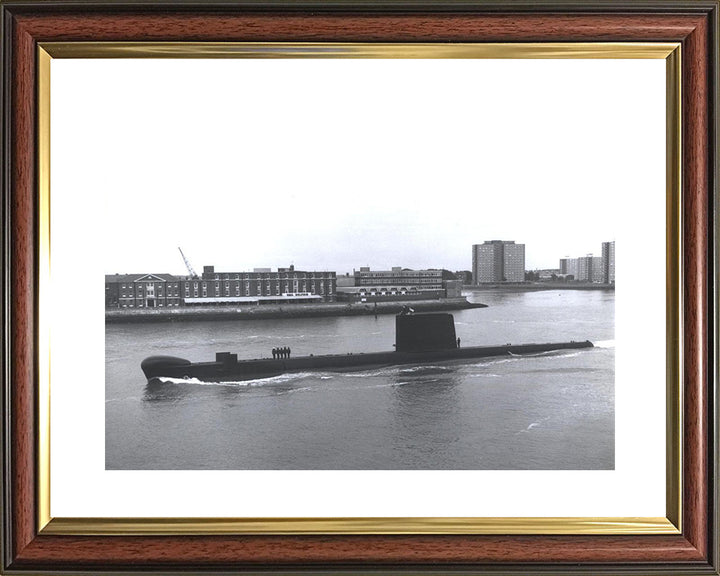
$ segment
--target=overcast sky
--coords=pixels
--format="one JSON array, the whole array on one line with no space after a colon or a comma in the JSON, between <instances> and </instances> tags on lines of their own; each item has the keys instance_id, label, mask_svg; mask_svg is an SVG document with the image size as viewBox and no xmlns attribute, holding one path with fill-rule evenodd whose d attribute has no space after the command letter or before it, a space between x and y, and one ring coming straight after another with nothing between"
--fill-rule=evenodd
<instances>
[{"instance_id":1,"label":"overcast sky","mask_svg":"<svg viewBox=\"0 0 720 576\"><path fill-rule=\"evenodd\" d=\"M104 238L88 238L88 242L103 242L105 273L153 272L186 273L177 246L181 246L196 270L213 263L219 272L294 265L299 269L349 271L360 266L471 269L471 245L498 238L526 244L526 269L557 267L559 257L601 253L601 242L615 239L615 218L625 199L636 192L664 194L664 62L660 60L526 60L54 60L52 64L52 201L76 202L77 220L56 225L79 226L89 208L103 222Z\"/></svg>"}]
</instances>

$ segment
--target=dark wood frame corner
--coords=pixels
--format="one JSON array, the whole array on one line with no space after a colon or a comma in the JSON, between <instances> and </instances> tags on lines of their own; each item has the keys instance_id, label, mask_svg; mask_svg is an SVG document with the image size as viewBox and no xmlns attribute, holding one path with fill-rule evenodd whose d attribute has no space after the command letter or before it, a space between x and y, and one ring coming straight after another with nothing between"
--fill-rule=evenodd
<instances>
[{"instance_id":1,"label":"dark wood frame corner","mask_svg":"<svg viewBox=\"0 0 720 576\"><path fill-rule=\"evenodd\" d=\"M2 33L1 101L2 105L2 207L2 415L2 555L0 570L8 574L123 571L200 572L343 572L508 573L719 574L717 448L717 176L718 2L705 0L529 1L315 1L174 0L10 0L0 2ZM80 41L257 42L679 42L682 46L682 305L683 457L682 533L674 535L294 535L71 536L40 533L37 527L37 417L38 331L37 67L39 43Z\"/></svg>"}]
</instances>

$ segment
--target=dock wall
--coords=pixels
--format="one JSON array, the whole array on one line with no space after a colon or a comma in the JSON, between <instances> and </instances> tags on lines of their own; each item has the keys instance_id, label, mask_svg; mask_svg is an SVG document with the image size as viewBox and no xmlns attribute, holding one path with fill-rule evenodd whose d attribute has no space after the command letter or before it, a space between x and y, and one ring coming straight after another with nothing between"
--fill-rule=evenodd
<instances>
[{"instance_id":1,"label":"dock wall","mask_svg":"<svg viewBox=\"0 0 720 576\"><path fill-rule=\"evenodd\" d=\"M447 311L487 307L483 304L469 303L465 297L441 300L384 302L380 303L333 303L268 305L216 306L190 307L161 310L157 309L138 310L116 309L106 309L105 314L106 323L133 323L179 321L239 320L250 319L300 318L386 314L398 314L405 305L418 312Z\"/></svg>"}]
</instances>

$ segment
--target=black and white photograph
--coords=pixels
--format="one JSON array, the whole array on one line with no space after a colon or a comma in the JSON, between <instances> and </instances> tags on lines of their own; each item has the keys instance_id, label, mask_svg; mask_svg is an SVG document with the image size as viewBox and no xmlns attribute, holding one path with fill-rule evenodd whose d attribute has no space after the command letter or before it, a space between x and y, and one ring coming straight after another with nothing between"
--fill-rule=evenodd
<instances>
[{"instance_id":1,"label":"black and white photograph","mask_svg":"<svg viewBox=\"0 0 720 576\"><path fill-rule=\"evenodd\" d=\"M0 0L2 141L3 301L2 562L0 572L325 573L333 572L521 573L717 572L717 422L716 317L717 49L719 0L616 3L588 0L518 2L335 0Z\"/></svg>"},{"instance_id":2,"label":"black and white photograph","mask_svg":"<svg viewBox=\"0 0 720 576\"><path fill-rule=\"evenodd\" d=\"M625 251L620 228L637 219L633 234L642 234L641 206L633 205L632 192L664 194L664 99L647 100L648 91L661 94L665 75L643 61L242 59L207 61L163 61L59 62L53 105L63 107L63 83L91 74L96 80L87 91L73 93L73 115L53 116L53 138L59 142L53 186L94 189L104 276L105 470L615 470L616 461L616 288L639 251ZM74 172L75 155L91 168Z\"/></svg>"}]
</instances>

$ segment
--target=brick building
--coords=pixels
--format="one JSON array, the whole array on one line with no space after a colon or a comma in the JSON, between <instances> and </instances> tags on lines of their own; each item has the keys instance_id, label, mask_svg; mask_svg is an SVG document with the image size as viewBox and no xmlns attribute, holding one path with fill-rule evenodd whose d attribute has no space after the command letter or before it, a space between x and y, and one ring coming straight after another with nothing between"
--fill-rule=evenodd
<instances>
[{"instance_id":1,"label":"brick building","mask_svg":"<svg viewBox=\"0 0 720 576\"><path fill-rule=\"evenodd\" d=\"M150 274L106 275L105 280L105 306L111 308L162 308L199 305L215 305L249 303L292 303L333 302L336 298L337 285L335 272L321 271L300 271L293 268L279 268L275 273L267 268L259 268L251 272L215 272L214 266L204 266L202 277L176 276L165 274Z\"/></svg>"},{"instance_id":2,"label":"brick building","mask_svg":"<svg viewBox=\"0 0 720 576\"><path fill-rule=\"evenodd\" d=\"M181 306L180 286L182 282L180 278L169 274L117 274L105 276L105 306L112 308L166 308Z\"/></svg>"},{"instance_id":3,"label":"brick building","mask_svg":"<svg viewBox=\"0 0 720 576\"><path fill-rule=\"evenodd\" d=\"M274 273L268 268L257 268L250 272L216 272L213 266L205 266L201 278L185 280L183 284L182 295L186 305L247 302L335 302L337 287L336 273L327 271L300 271L291 266L287 268L280 268Z\"/></svg>"}]
</instances>

